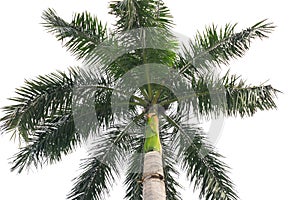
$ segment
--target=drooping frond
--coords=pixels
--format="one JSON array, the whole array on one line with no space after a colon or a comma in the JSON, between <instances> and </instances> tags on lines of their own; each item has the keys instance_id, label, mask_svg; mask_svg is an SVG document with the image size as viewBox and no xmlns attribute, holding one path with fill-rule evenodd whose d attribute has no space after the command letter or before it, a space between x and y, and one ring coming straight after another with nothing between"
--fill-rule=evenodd
<instances>
[{"instance_id":1,"label":"drooping frond","mask_svg":"<svg viewBox=\"0 0 300 200\"><path fill-rule=\"evenodd\" d=\"M200 188L200 193L199 198L203 197L207 200L211 199L226 200L234 200L238 199L238 198L233 188L233 183L229 178L227 174L228 167L218 158L223 157L214 151L213 148L208 146L203 143L203 139L199 136L195 136L192 141L191 145L184 151L182 161L182 167L186 170L191 182L193 182L196 188ZM203 151L205 154L202 155Z\"/></svg>"},{"instance_id":2,"label":"drooping frond","mask_svg":"<svg viewBox=\"0 0 300 200\"><path fill-rule=\"evenodd\" d=\"M181 195L179 191L182 187L180 183L177 180L180 174L177 168L177 162L176 164L177 159L175 151L175 150L176 149L169 145L171 142L172 138L168 132L167 131L165 126L163 124L162 129L160 132L162 144L162 149L163 149L162 153L163 161L163 167L165 182L167 200L182 200Z\"/></svg>"},{"instance_id":3,"label":"drooping frond","mask_svg":"<svg viewBox=\"0 0 300 200\"><path fill-rule=\"evenodd\" d=\"M111 104L111 96L114 89L111 85L108 77L105 77L100 74L89 69L82 69L79 73L73 88L72 110L75 122L77 126L81 131L82 137L87 138L91 134L97 133L99 129L109 129L111 124L113 120L113 116Z\"/></svg>"},{"instance_id":4,"label":"drooping frond","mask_svg":"<svg viewBox=\"0 0 300 200\"><path fill-rule=\"evenodd\" d=\"M262 20L254 25L240 32L236 32L235 27L237 25L228 24L223 28L219 28L214 25L207 27L203 33L198 32L196 36L194 41L190 43L190 49L194 52L199 52L208 53L213 61L217 64L224 64L228 65L231 58L235 58L243 56L246 51L250 48L250 44L253 39L260 38L260 39L267 38L270 33L274 30L275 26L271 22L267 22L267 20Z\"/></svg>"},{"instance_id":5,"label":"drooping frond","mask_svg":"<svg viewBox=\"0 0 300 200\"><path fill-rule=\"evenodd\" d=\"M180 117L170 116L164 115L165 118L174 128L170 145L173 145L176 150L177 154L177 158L180 162L182 169L186 171L191 183L194 185L194 190L200 189L199 199L203 198L207 200L215 199L222 200L234 200L238 199L233 186L232 182L228 176L228 167L219 159L223 157L220 154L216 153L212 146L209 145L200 129L189 124L180 124Z\"/></svg>"},{"instance_id":6,"label":"drooping frond","mask_svg":"<svg viewBox=\"0 0 300 200\"><path fill-rule=\"evenodd\" d=\"M15 136L19 136L27 142L13 158L13 162L12 170L18 170L19 173L33 165L36 167L46 164L51 164L61 160L62 156L72 152L76 146L80 144L82 140L88 137L90 133L103 126L107 128L112 116L110 98L112 88L109 88L107 80L102 77L91 74L81 72L77 69L70 68L68 73L59 72L37 77L35 80L27 81L24 86L17 90L18 97L10 99L17 104L3 108L6 113L1 120L2 124L1 128L6 131L13 131ZM90 96L93 100L86 105L82 105ZM87 106L91 107L91 110L86 110ZM95 85L87 85L92 82ZM94 121L89 119L94 117Z\"/></svg>"},{"instance_id":7,"label":"drooping frond","mask_svg":"<svg viewBox=\"0 0 300 200\"><path fill-rule=\"evenodd\" d=\"M106 193L108 193L110 187L115 180L113 173L111 168L103 163L96 157L90 157L92 158L85 159L83 163L81 164L81 168L83 172L80 176L76 178L76 184L69 195L68 194L68 199L77 200L77 199L86 200L99 200L103 199Z\"/></svg>"},{"instance_id":8,"label":"drooping frond","mask_svg":"<svg viewBox=\"0 0 300 200\"><path fill-rule=\"evenodd\" d=\"M43 24L49 32L54 34L57 39L58 40L63 42L65 47L79 59L83 58L87 55L100 43L107 38L107 33L106 26L101 23L96 17L87 12L80 13L76 13L73 17L72 21L69 23L64 20L58 16L56 12L52 9L47 9L49 10L44 11L42 17L44 21Z\"/></svg>"},{"instance_id":9,"label":"drooping frond","mask_svg":"<svg viewBox=\"0 0 300 200\"><path fill-rule=\"evenodd\" d=\"M125 31L138 28L147 27L152 27L169 28L173 24L171 19L172 19L169 9L165 6L163 2L159 0L124 0L122 1L112 1L110 4L111 11L109 12L114 15L118 18L116 25L119 31Z\"/></svg>"},{"instance_id":10,"label":"drooping frond","mask_svg":"<svg viewBox=\"0 0 300 200\"><path fill-rule=\"evenodd\" d=\"M95 138L94 145L90 150L89 158L85 159L84 160L80 167L83 171L80 176L74 179L75 184L72 190L68 195L68 199L77 200L77 199L86 200L99 200L103 199L108 192L110 188L113 184L117 176L119 176L120 164L125 155L126 150L125 146L127 143L116 142L115 140L121 132L117 131L111 131L107 133L100 133L99 138Z\"/></svg>"},{"instance_id":11,"label":"drooping frond","mask_svg":"<svg viewBox=\"0 0 300 200\"><path fill-rule=\"evenodd\" d=\"M125 199L130 200L142 200L143 198L143 189L142 184L143 170L144 158L143 147L144 139L145 138L141 137L137 139L135 144L131 144L135 147L133 147L133 152L128 158L126 172L126 177L124 183L125 188L126 186L126 192Z\"/></svg>"},{"instance_id":12,"label":"drooping frond","mask_svg":"<svg viewBox=\"0 0 300 200\"><path fill-rule=\"evenodd\" d=\"M72 92L75 78L77 75L77 69L70 68L69 73L58 72L49 74L49 75L36 77L37 79L25 82L25 85L17 90L18 97L9 99L16 103L10 106L3 107L5 114L1 120L3 123L1 128L7 131L16 131L26 141L33 130L39 129L39 126L43 126L45 121L55 119L56 117L65 115L65 113L69 114L71 109L72 99Z\"/></svg>"},{"instance_id":13,"label":"drooping frond","mask_svg":"<svg viewBox=\"0 0 300 200\"><path fill-rule=\"evenodd\" d=\"M21 148L19 152L13 157L12 163L13 165L11 169L12 171L17 170L19 174L25 169L29 169L32 165L37 168L47 163L53 163L62 160L62 155L66 155L73 151L75 147L77 147L81 142L80 134L76 131L73 118L71 114L65 114L64 116L60 116L56 117L51 120L49 119L42 125L38 126L34 132L34 136L30 136L27 146Z\"/></svg>"},{"instance_id":14,"label":"drooping frond","mask_svg":"<svg viewBox=\"0 0 300 200\"><path fill-rule=\"evenodd\" d=\"M35 135L34 131L40 129L40 127L47 126L46 122L51 122L58 117L63 117L72 113L77 127L81 130L80 134L86 137L96 128L100 126L110 127L108 125L112 121L111 98L112 92L114 88L110 87L110 83L109 79L101 75L88 70L82 70L70 68L69 73L59 72L37 77L36 79L30 81L26 81L24 86L17 90L18 97L10 99L17 103L3 108L6 113L1 120L2 124L1 128L6 131L15 131L14 134L19 134L26 142L30 135Z\"/></svg>"},{"instance_id":15,"label":"drooping frond","mask_svg":"<svg viewBox=\"0 0 300 200\"><path fill-rule=\"evenodd\" d=\"M92 146L89 151L89 158L85 159L81 166L82 172L80 176L75 179L75 184L72 190L68 195L68 199L77 200L77 199L88 200L102 200L109 191L115 180L119 175L126 158L131 155L132 146L138 142L142 135L142 130L137 129L137 125L145 113L135 116L132 121L123 127L112 128L105 132L98 132L98 134L94 134L94 138L91 143Z\"/></svg>"}]
</instances>

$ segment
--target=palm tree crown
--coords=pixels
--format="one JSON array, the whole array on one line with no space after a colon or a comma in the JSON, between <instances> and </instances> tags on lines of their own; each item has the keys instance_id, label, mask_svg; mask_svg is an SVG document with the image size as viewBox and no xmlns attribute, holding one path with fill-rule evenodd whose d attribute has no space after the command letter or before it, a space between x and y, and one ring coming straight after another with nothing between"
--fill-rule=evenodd
<instances>
[{"instance_id":1,"label":"palm tree crown","mask_svg":"<svg viewBox=\"0 0 300 200\"><path fill-rule=\"evenodd\" d=\"M182 199L178 190L181 186L175 177L180 173L178 169L184 170L195 189L200 189L199 198L225 200L238 199L232 182L227 174L229 168L220 160L221 156L208 141L199 125L189 121L191 115L212 119L219 116L251 116L259 110L267 110L277 108L274 99L278 91L270 85L253 86L245 83L241 78L228 72L223 75L212 73L216 68L220 69L223 65L228 65L231 59L241 57L249 49L251 40L266 38L274 28L273 24L263 20L244 30L236 33L236 24L226 24L222 29L214 25L208 27L202 32L197 32L195 38L180 48L180 43L171 30L173 23L171 13L161 0L124 0L109 2L110 14L116 15L115 29L108 31L106 25L87 12L74 14L72 22L67 22L59 17L53 9L44 10L42 17L44 21L43 25L79 60L83 60L87 67L83 69L74 67L65 72L60 71L26 81L24 86L16 90L18 96L11 99L15 104L3 108L5 115L1 120L1 128L6 132L11 132L22 140L24 145L14 157L12 169L20 173L27 168L60 161L63 155L69 154L94 135L94 139L90 146L89 156L80 165L82 173L74 179L74 186L68 195L68 199L79 199L83 200L104 199L124 166L126 166L126 177L124 183L126 190L125 199L134 200L143 199L143 170L144 154L151 151L160 151L162 156L164 180L167 199L174 200ZM151 127L159 123L159 130ZM154 118L152 113L157 113L158 117Z\"/></svg>"}]
</instances>

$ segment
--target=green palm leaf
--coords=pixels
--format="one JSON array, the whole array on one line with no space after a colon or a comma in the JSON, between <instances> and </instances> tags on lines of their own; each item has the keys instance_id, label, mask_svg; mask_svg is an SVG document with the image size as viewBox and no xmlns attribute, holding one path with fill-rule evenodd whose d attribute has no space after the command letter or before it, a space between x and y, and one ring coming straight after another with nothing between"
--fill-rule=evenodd
<instances>
[{"instance_id":1,"label":"green palm leaf","mask_svg":"<svg viewBox=\"0 0 300 200\"><path fill-rule=\"evenodd\" d=\"M20 172L32 166L38 167L44 164L51 164L61 160L62 156L74 151L76 147L94 137L88 158L84 159L80 167L82 172L74 181L74 186L67 199L95 200L104 199L119 176L123 166L127 165L125 182L126 190L125 199L138 200L143 199L144 129L149 110L160 116L160 138L162 146L163 169L167 200L182 200L179 190L181 186L175 177L179 175L178 166L186 173L195 190L199 188L199 198L225 200L234 200L238 199L232 182L228 176L228 167L221 160L222 156L208 143L201 129L193 124L186 124L182 122L192 114L198 114L209 119L222 115L227 116L251 116L259 110L267 110L277 108L274 99L279 91L268 85L263 84L255 86L246 83L238 76L227 73L223 76L216 74L210 75L217 65L228 65L230 60L244 55L254 38L266 38L275 26L264 20L240 32L236 32L236 25L227 24L223 29L213 25L207 28L203 33L198 32L194 40L184 47L182 53L177 53L179 43L170 30L173 24L169 10L161 0L124 0L110 2L110 11L117 19L116 27L109 36L105 27L98 19L87 12L75 14L71 22L67 22L58 16L54 10L48 9L43 14L44 26L72 53L79 59L83 59L90 68L86 71L71 67L67 73L61 72L52 73L26 82L24 86L16 90L18 96L11 99L15 104L4 108L4 117L0 119L2 129L6 132L14 131L13 136L19 135L26 143L14 157L12 170ZM149 66L145 70L135 71L133 69L145 65ZM171 71L177 71L180 76L170 75ZM128 80L124 77L129 72L133 72ZM176 93L174 88L180 88L181 94ZM161 80L155 80L162 75L166 76ZM128 90L128 82L133 84ZM161 81L162 86L154 81Z\"/></svg>"},{"instance_id":2,"label":"green palm leaf","mask_svg":"<svg viewBox=\"0 0 300 200\"><path fill-rule=\"evenodd\" d=\"M275 89L270 85L263 85L255 86L247 85L244 80L241 79L235 75L231 75L230 76L228 72L226 75L218 79L209 77L200 79L195 83L194 88L196 94L198 98L199 106L199 112L204 116L217 116L221 114L228 116L234 116L239 115L242 117L247 116L251 116L255 113L260 110L266 110L275 109L276 105L274 99L279 91Z\"/></svg>"},{"instance_id":3,"label":"green palm leaf","mask_svg":"<svg viewBox=\"0 0 300 200\"><path fill-rule=\"evenodd\" d=\"M170 141L170 134L164 133L162 131L161 136L163 152L163 158L164 172L166 189L167 199L170 200L182 200L180 191L178 190L182 188L181 184L177 181L175 177L178 177L180 173L179 172L177 168L176 157L177 156L173 153L175 149L170 146L169 147Z\"/></svg>"},{"instance_id":4,"label":"green palm leaf","mask_svg":"<svg viewBox=\"0 0 300 200\"><path fill-rule=\"evenodd\" d=\"M58 40L64 42L64 46L71 52L79 59L83 58L87 55L98 45L107 38L107 33L106 26L101 23L96 17L91 16L91 14L87 12L80 13L76 13L73 18L73 20L69 23L60 18L57 14L53 9L49 9L44 12L42 17L44 21L43 24L50 33L53 33Z\"/></svg>"},{"instance_id":5,"label":"green palm leaf","mask_svg":"<svg viewBox=\"0 0 300 200\"><path fill-rule=\"evenodd\" d=\"M80 167L83 171L80 176L75 179L74 178L75 184L72 190L68 196L68 199L96 200L103 199L108 192L110 188L113 184L115 180L115 174L119 175L119 170L118 165L125 152L117 150L124 150L121 148L116 148L112 149L112 143L114 138L118 133L113 131L105 135L107 141L98 141L102 145L95 145L95 151L91 151L89 158L84 160ZM118 145L115 142L114 145Z\"/></svg>"},{"instance_id":6,"label":"green palm leaf","mask_svg":"<svg viewBox=\"0 0 300 200\"><path fill-rule=\"evenodd\" d=\"M66 114L61 117L57 117L51 120L49 119L42 125L35 129L33 136L28 137L28 144L24 147L22 147L18 153L14 156L12 161L13 165L11 169L12 171L17 170L19 174L25 169L29 169L33 164L37 169L40 165L42 167L46 163L52 163L60 161L62 159L62 155L66 155L73 151L81 142L80 134L76 131L73 118L71 114Z\"/></svg>"},{"instance_id":7,"label":"green palm leaf","mask_svg":"<svg viewBox=\"0 0 300 200\"><path fill-rule=\"evenodd\" d=\"M84 160L85 161L81 164L81 168L83 171L80 176L75 179L75 184L72 190L68 196L68 199L80 199L84 200L97 199L103 199L109 191L115 180L116 176L120 176L120 170L122 165L125 161L125 159L131 151L135 143L136 145L138 140L142 135L139 125L137 130L137 125L141 119L145 115L143 113L133 118L133 120L124 127L118 127L116 128L112 127L108 130L103 132L99 131L92 143L92 148L90 148L89 158Z\"/></svg>"},{"instance_id":8,"label":"green palm leaf","mask_svg":"<svg viewBox=\"0 0 300 200\"><path fill-rule=\"evenodd\" d=\"M205 28L207 29L201 34L199 31L194 39L196 40L191 43L191 47L194 51L203 52L207 52L217 64L224 64L228 65L231 58L235 58L243 56L246 51L250 48L250 44L252 40L258 38L260 39L267 38L270 33L274 30L275 26L271 22L267 22L267 20L262 20L254 25L240 32L235 32L236 24L233 25L228 23L224 28L219 28L214 25Z\"/></svg>"},{"instance_id":9,"label":"green palm leaf","mask_svg":"<svg viewBox=\"0 0 300 200\"><path fill-rule=\"evenodd\" d=\"M26 81L24 86L17 90L18 97L11 98L16 104L2 108L6 114L0 119L3 123L1 128L6 131L11 131L16 130L26 142L29 136L38 126L43 125L44 121L70 112L72 101L72 92L74 84L74 80L77 75L77 69L71 67L68 74L61 72L54 73L44 76L40 76L36 79L31 81Z\"/></svg>"},{"instance_id":10,"label":"green palm leaf","mask_svg":"<svg viewBox=\"0 0 300 200\"><path fill-rule=\"evenodd\" d=\"M143 198L143 194L142 196L143 191L142 184L143 170L144 156L143 152L144 144L143 146L144 139L145 138L141 137L137 139L135 144L133 144L134 148L133 147L133 152L128 158L126 173L126 177L124 183L126 187L126 192L125 199L132 200L142 200Z\"/></svg>"},{"instance_id":11,"label":"green palm leaf","mask_svg":"<svg viewBox=\"0 0 300 200\"><path fill-rule=\"evenodd\" d=\"M250 44L254 39L259 38L260 39L267 38L270 33L274 30L275 26L271 22L267 22L267 20L262 20L254 25L240 32L236 32L235 29L237 24L232 25L231 23L226 24L224 28L218 28L216 25L208 26L203 33L197 32L194 40L190 40L189 45L183 45L183 52L179 55L179 59L177 64L177 68L186 76L190 75L194 73L199 74L203 74L203 70L209 69L216 64L220 66L222 64L229 65L229 61L235 58L242 57L245 53L250 47Z\"/></svg>"},{"instance_id":12,"label":"green palm leaf","mask_svg":"<svg viewBox=\"0 0 300 200\"><path fill-rule=\"evenodd\" d=\"M186 171L190 182L194 184L194 190L200 189L199 199L200 198L204 197L204 199L234 200L238 199L238 198L234 190L233 184L227 174L228 172L228 167L223 162L219 160L222 156L214 151L213 147L208 144L202 131L192 125L184 125L179 122L180 118L177 116L170 116L164 115L164 118L175 128L172 135L172 141L170 145L175 146L178 158L180 162L182 169Z\"/></svg>"},{"instance_id":13,"label":"green palm leaf","mask_svg":"<svg viewBox=\"0 0 300 200\"><path fill-rule=\"evenodd\" d=\"M173 25L172 21L172 17L169 10L162 1L156 0L125 0L121 1L112 1L110 4L111 11L109 12L119 18L116 24L118 31L125 31L138 28L145 27L153 27L168 28Z\"/></svg>"},{"instance_id":14,"label":"green palm leaf","mask_svg":"<svg viewBox=\"0 0 300 200\"><path fill-rule=\"evenodd\" d=\"M186 94L181 97L180 96L180 100L189 99L195 95L197 97L199 113L200 113L202 117L206 117L210 119L217 117L221 114L225 116L235 116L240 115L241 117L248 116L252 116L258 111L268 110L277 108L274 100L277 95L280 91L274 88L270 85L264 85L262 84L258 86L247 85L246 82L239 77L235 75L230 75L228 71L224 76L219 78L211 75L207 75L199 77L200 78L193 77L192 84L193 90L193 94ZM178 98L170 98L159 103L164 106L172 103L178 101Z\"/></svg>"}]
</instances>

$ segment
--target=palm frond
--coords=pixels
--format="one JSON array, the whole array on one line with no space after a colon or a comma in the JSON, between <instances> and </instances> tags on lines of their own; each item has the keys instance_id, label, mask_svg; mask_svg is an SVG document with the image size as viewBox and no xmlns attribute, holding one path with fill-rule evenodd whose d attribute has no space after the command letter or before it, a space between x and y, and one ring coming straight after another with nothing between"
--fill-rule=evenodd
<instances>
[{"instance_id":1,"label":"palm frond","mask_svg":"<svg viewBox=\"0 0 300 200\"><path fill-rule=\"evenodd\" d=\"M197 107L201 116L210 119L217 117L221 115L226 116L235 116L240 115L241 117L248 116L253 116L256 112L266 110L277 109L275 99L280 91L274 88L270 85L266 85L262 84L257 86L247 85L246 82L236 75L230 75L229 71L222 77L216 77L213 75L207 75L195 78L194 74L190 74L189 78L191 79L193 91L182 95L178 98L171 97L159 103L164 106L180 100L190 99L195 95L197 98Z\"/></svg>"},{"instance_id":2,"label":"palm frond","mask_svg":"<svg viewBox=\"0 0 300 200\"><path fill-rule=\"evenodd\" d=\"M228 65L231 58L235 58L243 56L246 51L250 48L250 44L253 39L260 38L260 39L267 38L269 34L273 31L275 27L273 23L269 22L265 19L246 29L240 32L235 32L236 24L226 24L224 28L219 28L214 25L207 27L203 33L198 32L196 36L194 41L190 43L190 47L193 52L198 52L208 53L213 61L217 64L224 64Z\"/></svg>"},{"instance_id":3,"label":"palm frond","mask_svg":"<svg viewBox=\"0 0 300 200\"><path fill-rule=\"evenodd\" d=\"M72 114L69 113L62 116L56 117L52 119L47 119L45 123L41 125L34 131L34 135L29 138L29 142L26 146L21 148L19 152L13 157L12 163L13 165L11 169L12 171L17 170L19 174L25 169L29 169L33 165L37 168L45 164L50 163L50 164L62 160L62 155L66 155L73 151L81 142L80 134L76 131Z\"/></svg>"},{"instance_id":4,"label":"palm frond","mask_svg":"<svg viewBox=\"0 0 300 200\"><path fill-rule=\"evenodd\" d=\"M106 39L107 35L106 25L104 25L94 16L87 12L80 13L76 13L73 17L72 21L69 23L60 18L57 14L53 9L49 9L44 11L42 17L44 21L43 24L49 32L54 34L57 39L58 40L63 42L65 47L79 59L83 58L87 55L100 43Z\"/></svg>"},{"instance_id":5,"label":"palm frond","mask_svg":"<svg viewBox=\"0 0 300 200\"><path fill-rule=\"evenodd\" d=\"M80 166L83 171L81 175L75 179L76 183L72 190L68 196L68 199L77 200L77 199L88 200L100 200L104 199L106 194L109 192L109 188L113 183L115 181L115 177L113 175L112 169L108 166L103 163L97 158L92 157L85 160Z\"/></svg>"},{"instance_id":6,"label":"palm frond","mask_svg":"<svg viewBox=\"0 0 300 200\"><path fill-rule=\"evenodd\" d=\"M124 164L128 164L124 184L126 188L126 200L143 200L143 154L145 114L152 106L159 104L159 112L163 117L160 129L167 200L181 200L180 184L176 179L179 173L177 163L185 171L195 190L199 190L199 199L238 200L232 181L228 176L228 167L221 160L222 156L208 143L202 130L196 125L182 122L195 113L211 119L221 114L227 116L251 116L259 110L267 110L277 108L274 99L279 91L268 85L251 86L236 76L227 75L217 78L206 73L217 65L228 64L230 60L243 56L250 47L250 43L257 38L264 39L276 27L265 19L240 32L236 32L236 25L228 24L223 28L212 25L202 33L198 32L194 40L184 47L182 53L176 54L178 42L170 30L173 24L169 10L161 0L115 0L110 3L110 13L117 18L116 29L109 36L106 27L96 17L87 12L75 14L71 22L66 22L52 9L45 10L42 16L44 27L58 39L78 59L85 59L85 63L91 67L87 70L70 68L68 73L57 72L25 82L25 86L16 90L18 97L10 99L16 104L4 107L5 116L0 119L0 128L7 132L13 131L27 142L13 158L13 170L17 170L19 173L33 165L38 168L44 164L51 164L61 160L66 155L92 136L93 140L88 156L80 166L82 172L74 181L74 186L66 198L73 200L99 200L105 199L115 181L119 177ZM172 73L175 68L184 79ZM147 66L139 71L139 66Z\"/></svg>"},{"instance_id":7,"label":"palm frond","mask_svg":"<svg viewBox=\"0 0 300 200\"><path fill-rule=\"evenodd\" d=\"M144 139L145 138L141 137L136 140L138 142L132 145L134 146L133 151L133 152L129 157L128 155L129 158L127 162L126 177L124 183L124 184L126 188L126 192L125 199L130 200L142 200L143 198L143 188L142 184L143 170L144 156L143 149Z\"/></svg>"},{"instance_id":8,"label":"palm frond","mask_svg":"<svg viewBox=\"0 0 300 200\"><path fill-rule=\"evenodd\" d=\"M203 138L199 136L195 136L191 144L184 152L182 160L182 166L187 172L190 181L194 183L194 188L200 188L200 193L199 198L203 197L208 200L208 199L229 200L234 200L238 198L234 190L232 181L229 178L227 174L228 172L228 168L224 163L218 159L222 156L214 151L212 147L208 146L203 142ZM201 155L203 151L206 154Z\"/></svg>"},{"instance_id":9,"label":"palm frond","mask_svg":"<svg viewBox=\"0 0 300 200\"><path fill-rule=\"evenodd\" d=\"M138 66L149 63L158 63L172 67L174 64L176 56L175 49L178 47L177 42L171 33L163 29L155 27L143 27L145 28L140 28L123 32L120 34L116 34L104 41L93 50L86 58L86 63L91 66L97 66L97 68L101 73L105 73L113 79L118 79L123 76L132 69Z\"/></svg>"},{"instance_id":10,"label":"palm frond","mask_svg":"<svg viewBox=\"0 0 300 200\"><path fill-rule=\"evenodd\" d=\"M176 158L175 149L171 146L169 145L170 143L171 138L170 133L167 133L166 128L163 124L160 134L161 136L162 149L163 149L162 153L163 161L165 185L166 189L167 200L182 200L181 195L179 191L182 187L180 183L177 181L175 177L179 177L179 172L177 168Z\"/></svg>"},{"instance_id":11,"label":"palm frond","mask_svg":"<svg viewBox=\"0 0 300 200\"><path fill-rule=\"evenodd\" d=\"M119 31L125 31L138 28L145 27L152 27L169 28L173 24L171 19L172 17L168 8L164 5L162 1L156 0L124 0L122 1L113 1L109 4L111 9L110 14L115 15L118 19L116 25Z\"/></svg>"},{"instance_id":12,"label":"palm frond","mask_svg":"<svg viewBox=\"0 0 300 200\"><path fill-rule=\"evenodd\" d=\"M260 38L260 39L267 38L270 33L274 30L275 26L271 22L267 22L267 20L262 20L254 25L240 32L236 32L235 29L237 24L232 25L231 23L226 24L224 28L219 28L215 25L210 26L206 27L206 29L203 33L199 32L196 34L195 39L190 41L189 45L183 45L183 51L179 55L179 61L177 64L177 68L180 69L180 73L190 75L188 74L198 73L203 74L203 70L208 70L216 65L220 65L222 64L229 65L229 61L234 58L242 57L249 48L251 43L253 39Z\"/></svg>"},{"instance_id":13,"label":"palm frond","mask_svg":"<svg viewBox=\"0 0 300 200\"><path fill-rule=\"evenodd\" d=\"M68 199L97 200L104 199L110 188L113 184L117 176L119 176L120 164L125 155L126 147L120 143L114 141L121 131L110 131L107 133L101 133L100 138L96 139L94 143L94 146L90 149L89 158L83 160L83 162L80 167L83 171L80 176L75 179L74 178L75 184L68 196Z\"/></svg>"},{"instance_id":14,"label":"palm frond","mask_svg":"<svg viewBox=\"0 0 300 200\"><path fill-rule=\"evenodd\" d=\"M200 129L191 125L184 125L180 123L180 118L175 116L170 116L164 115L165 118L174 129L172 136L172 140L171 144L175 146L177 154L177 158L180 162L182 169L186 171L191 183L194 185L194 190L200 189L199 199L203 198L207 200L213 199L224 200L234 200L238 199L233 187L234 187L231 180L227 175L228 171L228 167L219 159L223 157L220 154L216 153L212 146L209 145Z\"/></svg>"},{"instance_id":15,"label":"palm frond","mask_svg":"<svg viewBox=\"0 0 300 200\"><path fill-rule=\"evenodd\" d=\"M279 91L275 89L270 85L261 85L257 86L247 85L244 80L239 77L235 75L231 75L230 76L228 72L226 75L218 79L209 77L205 78L199 79L194 86L194 89L198 99L200 115L205 116L217 116L221 114L225 116L234 116L239 115L242 117L247 116L251 116L260 110L266 110L275 109L276 105L274 100L276 96Z\"/></svg>"},{"instance_id":16,"label":"palm frond","mask_svg":"<svg viewBox=\"0 0 300 200\"><path fill-rule=\"evenodd\" d=\"M109 129L113 121L113 117L111 101L111 96L114 89L110 84L110 79L99 74L89 69L81 69L78 73L73 87L72 110L75 122L81 133L84 138L88 138L92 134L97 133L98 129Z\"/></svg>"},{"instance_id":17,"label":"palm frond","mask_svg":"<svg viewBox=\"0 0 300 200\"><path fill-rule=\"evenodd\" d=\"M17 103L3 108L5 114L0 120L4 124L0 127L6 131L15 131L19 133L22 138L26 141L33 130L35 130L37 126L42 125L46 119L51 119L64 114L65 112L69 113L71 109L72 99L72 92L75 78L77 75L77 69L73 68L70 68L68 73L59 72L37 77L37 79L25 82L26 85L16 90L18 97L9 99Z\"/></svg>"},{"instance_id":18,"label":"palm frond","mask_svg":"<svg viewBox=\"0 0 300 200\"><path fill-rule=\"evenodd\" d=\"M123 127L111 127L109 130L102 132L98 130L98 134L94 134L95 138L89 151L89 158L85 159L81 166L82 172L80 176L75 179L74 178L75 184L72 190L68 195L68 199L96 200L100 199L104 199L110 188L113 184L115 180L119 175L126 157L130 155L127 153L132 151L132 145L137 143L138 138L142 136L141 130L138 124L144 114L143 112L142 114L135 116L132 121Z\"/></svg>"},{"instance_id":19,"label":"palm frond","mask_svg":"<svg viewBox=\"0 0 300 200\"><path fill-rule=\"evenodd\" d=\"M30 81L26 81L24 86L17 90L18 97L10 99L17 103L3 108L6 113L0 120L2 123L1 128L5 131L15 131L13 136L17 136L17 134L27 141L30 135L34 134L34 130L39 130L39 127L46 126L46 122L53 120L57 117L60 117L72 113L77 126L81 135L86 138L90 133L94 132L97 127L109 128L109 124L113 121L113 116L111 105L111 96L115 88L111 87L109 79L101 75L88 70L80 70L76 68L70 68L68 73L61 72L53 73L44 76L40 76L35 79Z\"/></svg>"}]
</instances>

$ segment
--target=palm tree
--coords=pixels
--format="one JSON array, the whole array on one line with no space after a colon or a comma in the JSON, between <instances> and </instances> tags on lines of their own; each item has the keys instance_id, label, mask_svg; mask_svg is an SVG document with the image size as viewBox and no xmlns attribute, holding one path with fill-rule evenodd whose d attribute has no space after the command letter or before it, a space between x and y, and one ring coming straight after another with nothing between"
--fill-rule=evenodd
<instances>
[{"instance_id":1,"label":"palm tree","mask_svg":"<svg viewBox=\"0 0 300 200\"><path fill-rule=\"evenodd\" d=\"M125 0L110 2L110 14L116 15L115 29L108 31L106 25L87 12L75 14L70 23L60 18L52 8L43 12L44 25L77 59L82 60L88 67L84 69L74 67L65 72L60 71L26 81L24 86L16 90L18 96L11 99L15 104L3 108L6 115L1 119L1 128L6 132L11 132L21 140L23 145L13 159L12 169L20 173L32 165L36 167L57 162L83 144L93 136L88 158L84 159L81 165L82 173L75 180L74 186L67 198L85 200L104 199L124 166L126 166L125 179L126 194L125 199L133 200L142 199L148 200L152 199L159 200L166 199L175 200L182 199L178 190L181 186L174 176L180 173L179 168L186 173L189 180L199 192L199 198L225 200L238 199L232 182L228 176L228 167L220 160L221 156L209 143L203 131L197 124L189 121L191 114L208 119L213 119L221 114L225 116L251 116L259 110L267 110L276 108L274 100L278 91L270 85L249 86L239 77L228 72L217 76L211 73L215 69L229 64L230 60L244 55L253 39L267 37L274 28L273 24L263 20L244 30L236 33L236 25L227 24L222 29L214 25L208 27L202 32L197 32L195 38L178 51L180 45L172 31L173 22L169 10L161 0Z\"/></svg>"}]
</instances>

